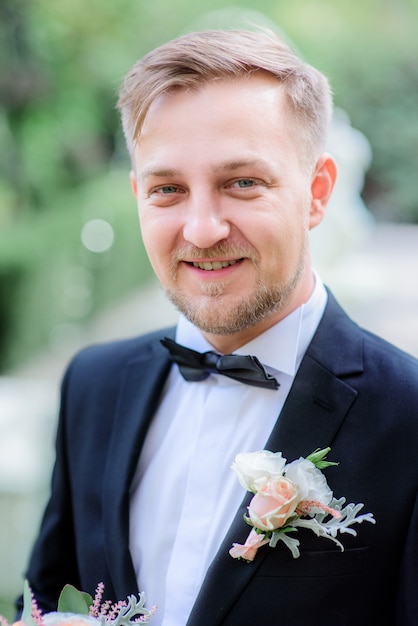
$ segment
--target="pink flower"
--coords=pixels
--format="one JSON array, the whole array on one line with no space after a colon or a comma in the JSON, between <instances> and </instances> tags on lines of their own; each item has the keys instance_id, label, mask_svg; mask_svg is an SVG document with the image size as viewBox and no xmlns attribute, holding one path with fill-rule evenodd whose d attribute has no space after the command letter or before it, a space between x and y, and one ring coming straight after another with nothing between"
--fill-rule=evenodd
<instances>
[{"instance_id":1,"label":"pink flower","mask_svg":"<svg viewBox=\"0 0 418 626\"><path fill-rule=\"evenodd\" d=\"M266 531L272 531L282 527L295 512L297 506L300 499L298 487L285 477L281 477L270 481L256 493L252 499L248 508L249 516L252 523L256 528Z\"/></svg>"},{"instance_id":2,"label":"pink flower","mask_svg":"<svg viewBox=\"0 0 418 626\"><path fill-rule=\"evenodd\" d=\"M259 548L265 544L269 543L269 539L265 539L263 534L258 534L253 527L249 534L244 545L240 544L234 543L232 548L229 550L229 554L234 558L242 558L248 561L253 561Z\"/></svg>"}]
</instances>

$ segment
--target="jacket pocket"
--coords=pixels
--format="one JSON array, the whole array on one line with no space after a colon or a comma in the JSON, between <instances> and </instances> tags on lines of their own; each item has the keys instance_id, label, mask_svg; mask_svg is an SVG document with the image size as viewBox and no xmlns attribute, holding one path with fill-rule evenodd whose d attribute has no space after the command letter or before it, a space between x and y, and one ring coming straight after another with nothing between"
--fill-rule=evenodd
<instances>
[{"instance_id":1,"label":"jacket pocket","mask_svg":"<svg viewBox=\"0 0 418 626\"><path fill-rule=\"evenodd\" d=\"M361 573L364 568L366 559L369 550L368 546L341 551L337 549L333 550L315 551L301 551L301 556L295 559L289 553L279 550L274 554L275 549L270 549L272 554L268 554L259 567L256 576L263 577L281 577L285 578L300 577L324 577L347 576Z\"/></svg>"}]
</instances>

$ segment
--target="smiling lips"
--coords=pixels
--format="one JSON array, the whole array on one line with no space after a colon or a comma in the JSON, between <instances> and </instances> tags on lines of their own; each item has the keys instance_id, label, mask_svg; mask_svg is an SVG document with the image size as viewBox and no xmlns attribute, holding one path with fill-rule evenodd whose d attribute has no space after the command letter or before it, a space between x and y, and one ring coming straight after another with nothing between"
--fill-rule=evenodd
<instances>
[{"instance_id":1,"label":"smiling lips","mask_svg":"<svg viewBox=\"0 0 418 626\"><path fill-rule=\"evenodd\" d=\"M230 261L217 261L211 262L207 261L203 262L193 262L193 266L200 269L212 271L213 270L219 270L236 264L239 260L232 260Z\"/></svg>"}]
</instances>

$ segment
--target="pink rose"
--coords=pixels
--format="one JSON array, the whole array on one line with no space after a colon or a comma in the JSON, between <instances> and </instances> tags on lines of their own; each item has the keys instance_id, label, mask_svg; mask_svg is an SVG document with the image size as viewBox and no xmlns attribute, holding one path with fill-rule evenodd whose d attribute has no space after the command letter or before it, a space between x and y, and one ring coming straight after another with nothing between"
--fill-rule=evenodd
<instances>
[{"instance_id":1,"label":"pink rose","mask_svg":"<svg viewBox=\"0 0 418 626\"><path fill-rule=\"evenodd\" d=\"M272 531L283 526L286 522L294 513L300 499L297 486L284 477L270 481L256 493L252 499L248 508L249 516L252 523L256 528L266 531Z\"/></svg>"},{"instance_id":2,"label":"pink rose","mask_svg":"<svg viewBox=\"0 0 418 626\"><path fill-rule=\"evenodd\" d=\"M234 543L232 548L229 550L229 554L234 558L242 558L248 561L253 561L259 548L265 544L269 543L269 539L265 539L263 534L259 534L253 529L252 529L246 540L245 544L240 544Z\"/></svg>"}]
</instances>

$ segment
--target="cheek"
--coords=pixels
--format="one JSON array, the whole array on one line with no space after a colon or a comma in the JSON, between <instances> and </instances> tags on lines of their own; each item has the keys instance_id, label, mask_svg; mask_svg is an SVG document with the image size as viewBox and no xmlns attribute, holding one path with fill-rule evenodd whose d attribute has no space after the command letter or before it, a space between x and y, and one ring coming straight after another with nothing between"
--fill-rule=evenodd
<instances>
[{"instance_id":1,"label":"cheek","mask_svg":"<svg viewBox=\"0 0 418 626\"><path fill-rule=\"evenodd\" d=\"M168 218L164 216L155 214L152 210L139 210L139 220L142 239L145 247L150 258L158 258L167 254L171 247L174 235L174 229Z\"/></svg>"},{"instance_id":2,"label":"cheek","mask_svg":"<svg viewBox=\"0 0 418 626\"><path fill-rule=\"evenodd\" d=\"M263 239L258 241L256 247L260 254L261 264L266 270L270 269L276 272L282 268L292 264L292 261L299 258L303 236L299 224L297 229L283 220L278 223L271 224L269 229L265 231Z\"/></svg>"},{"instance_id":3,"label":"cheek","mask_svg":"<svg viewBox=\"0 0 418 626\"><path fill-rule=\"evenodd\" d=\"M150 263L158 279L162 281L164 280L164 275L167 271L169 254L167 250L167 246L168 238L162 229L155 226L152 221L140 218L141 237Z\"/></svg>"},{"instance_id":4,"label":"cheek","mask_svg":"<svg viewBox=\"0 0 418 626\"><path fill-rule=\"evenodd\" d=\"M296 198L289 193L278 202L271 202L262 207L254 215L252 220L248 220L243 228L248 239L262 255L263 252L280 255L289 251L293 248L298 247L308 231L308 225L309 213L307 207L306 199L300 197Z\"/></svg>"}]
</instances>

